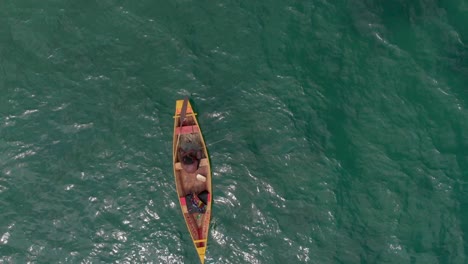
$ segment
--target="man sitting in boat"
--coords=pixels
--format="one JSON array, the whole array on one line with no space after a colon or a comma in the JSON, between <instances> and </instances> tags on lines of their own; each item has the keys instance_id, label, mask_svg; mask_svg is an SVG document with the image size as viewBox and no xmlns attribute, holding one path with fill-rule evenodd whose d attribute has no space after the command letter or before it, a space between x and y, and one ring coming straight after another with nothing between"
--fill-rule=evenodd
<instances>
[{"instance_id":1,"label":"man sitting in boat","mask_svg":"<svg viewBox=\"0 0 468 264\"><path fill-rule=\"evenodd\" d=\"M184 171L188 172L189 173L193 173L197 171L199 166L199 161L202 157L201 150L197 150L191 149L185 152L183 148L181 148L180 151L180 155L181 165Z\"/></svg>"},{"instance_id":2,"label":"man sitting in boat","mask_svg":"<svg viewBox=\"0 0 468 264\"><path fill-rule=\"evenodd\" d=\"M181 165L184 170L189 173L193 173L197 171L199 163L199 161L195 158L189 155L185 156L183 156L182 160Z\"/></svg>"}]
</instances>

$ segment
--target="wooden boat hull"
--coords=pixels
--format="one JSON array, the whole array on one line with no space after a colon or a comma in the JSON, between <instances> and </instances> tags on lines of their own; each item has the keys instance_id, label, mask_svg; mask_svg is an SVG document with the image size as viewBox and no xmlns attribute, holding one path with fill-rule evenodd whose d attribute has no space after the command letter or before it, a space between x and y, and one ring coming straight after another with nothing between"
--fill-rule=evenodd
<instances>
[{"instance_id":1,"label":"wooden boat hull","mask_svg":"<svg viewBox=\"0 0 468 264\"><path fill-rule=\"evenodd\" d=\"M205 254L207 246L208 234L210 222L212 199L211 171L207 149L195 113L192 108L187 98L184 107L184 100L177 100L174 121L173 146L173 166L177 193L181 210L189 232L202 264L204 263Z\"/></svg>"}]
</instances>

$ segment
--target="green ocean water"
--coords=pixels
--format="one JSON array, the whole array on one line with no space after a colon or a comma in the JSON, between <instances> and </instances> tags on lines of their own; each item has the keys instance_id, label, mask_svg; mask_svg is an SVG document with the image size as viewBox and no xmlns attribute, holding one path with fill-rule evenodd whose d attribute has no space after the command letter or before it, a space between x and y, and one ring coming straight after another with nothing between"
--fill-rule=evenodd
<instances>
[{"instance_id":1,"label":"green ocean water","mask_svg":"<svg viewBox=\"0 0 468 264\"><path fill-rule=\"evenodd\" d=\"M173 114L176 100L189 95L208 145L213 173L214 203L206 263L468 263L468 2L464 0L238 1L114 1L5 1L0 1L0 263L199 263L178 207L171 164Z\"/></svg>"}]
</instances>

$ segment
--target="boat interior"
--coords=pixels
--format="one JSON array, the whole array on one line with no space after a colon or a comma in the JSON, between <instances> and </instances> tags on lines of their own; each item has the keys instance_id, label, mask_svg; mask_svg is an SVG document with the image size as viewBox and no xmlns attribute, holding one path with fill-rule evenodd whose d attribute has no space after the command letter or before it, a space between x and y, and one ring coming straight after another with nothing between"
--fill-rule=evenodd
<instances>
[{"instance_id":1,"label":"boat interior","mask_svg":"<svg viewBox=\"0 0 468 264\"><path fill-rule=\"evenodd\" d=\"M193 114L187 116L181 127L180 120L175 122L176 127L174 152L174 169L176 177L178 194L186 222L197 248L205 246L209 221L211 204L211 188L210 169L204 144Z\"/></svg>"}]
</instances>

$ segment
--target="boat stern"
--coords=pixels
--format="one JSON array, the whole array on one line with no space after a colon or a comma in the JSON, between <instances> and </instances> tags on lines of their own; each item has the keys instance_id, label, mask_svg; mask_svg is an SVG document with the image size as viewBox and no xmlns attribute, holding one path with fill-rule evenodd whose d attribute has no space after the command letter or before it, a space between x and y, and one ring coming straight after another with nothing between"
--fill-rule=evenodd
<instances>
[{"instance_id":1,"label":"boat stern","mask_svg":"<svg viewBox=\"0 0 468 264\"><path fill-rule=\"evenodd\" d=\"M204 264L205 258L206 247L200 247L195 249L197 249L198 256L199 254L200 262L203 264Z\"/></svg>"}]
</instances>

